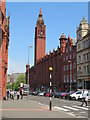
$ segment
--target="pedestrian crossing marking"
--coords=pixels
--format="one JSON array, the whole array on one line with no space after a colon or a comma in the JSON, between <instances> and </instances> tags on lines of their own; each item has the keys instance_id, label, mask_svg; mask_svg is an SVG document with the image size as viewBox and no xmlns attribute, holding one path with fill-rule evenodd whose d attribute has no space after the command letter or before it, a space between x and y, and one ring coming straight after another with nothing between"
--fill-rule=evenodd
<instances>
[{"instance_id":1,"label":"pedestrian crossing marking","mask_svg":"<svg viewBox=\"0 0 90 120\"><path fill-rule=\"evenodd\" d=\"M56 109L67 112L67 111L71 111L69 110L64 108L58 107L53 107Z\"/></svg>"},{"instance_id":2,"label":"pedestrian crossing marking","mask_svg":"<svg viewBox=\"0 0 90 120\"><path fill-rule=\"evenodd\" d=\"M80 110L69 106L63 106L66 108L77 111Z\"/></svg>"},{"instance_id":3,"label":"pedestrian crossing marking","mask_svg":"<svg viewBox=\"0 0 90 120\"><path fill-rule=\"evenodd\" d=\"M74 106L74 107L79 108L85 110L90 110L87 108L78 106Z\"/></svg>"}]
</instances>

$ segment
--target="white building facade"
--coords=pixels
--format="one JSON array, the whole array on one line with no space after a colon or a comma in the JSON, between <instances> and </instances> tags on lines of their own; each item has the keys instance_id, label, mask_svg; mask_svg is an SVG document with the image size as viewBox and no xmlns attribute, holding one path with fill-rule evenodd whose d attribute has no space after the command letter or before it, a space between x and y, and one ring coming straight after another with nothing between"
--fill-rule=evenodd
<instances>
[{"instance_id":1,"label":"white building facade","mask_svg":"<svg viewBox=\"0 0 90 120\"><path fill-rule=\"evenodd\" d=\"M81 89L85 88L86 89L90 89L90 32L89 28L90 28L88 23L85 19L85 17L83 17L83 19L80 23L79 27L77 27L77 83L79 90L81 87Z\"/></svg>"}]
</instances>

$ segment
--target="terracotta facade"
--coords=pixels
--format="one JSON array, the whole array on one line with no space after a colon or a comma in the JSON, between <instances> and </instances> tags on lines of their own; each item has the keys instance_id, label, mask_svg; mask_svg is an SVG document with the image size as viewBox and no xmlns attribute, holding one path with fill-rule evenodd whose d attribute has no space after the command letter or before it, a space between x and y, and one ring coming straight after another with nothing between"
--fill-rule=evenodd
<instances>
[{"instance_id":1,"label":"terracotta facade","mask_svg":"<svg viewBox=\"0 0 90 120\"><path fill-rule=\"evenodd\" d=\"M44 51L45 45L43 48L43 46L40 48L42 48L38 55L40 57L37 60L35 59L36 63L34 66L29 69L29 79L30 89L33 90L38 90L43 91L41 90L48 91L49 91L50 75L49 67L51 66L53 67L53 71L51 72L52 76L52 87L53 91L69 91L70 89L70 85L71 83L71 88L72 90L76 90L77 88L76 82L77 84L76 72L77 68L76 67L76 45L73 45L73 41L70 37L70 35L67 39L64 33L63 33L59 40L60 40L60 47L58 46L56 51L54 48L52 53L50 50L49 54L44 55L45 53L41 57L41 51ZM37 46L39 47L43 44L39 43L38 45L36 44L39 40L39 39L35 37L35 49L37 53ZM29 65L27 63L26 68L26 82L27 84L28 76L28 69ZM71 73L72 75L72 79L70 83L70 77ZM72 63L72 66L70 70L69 60L71 65ZM42 39L45 43L45 38ZM37 36L36 33L35 31L35 36ZM40 35L40 39L42 36L43 35ZM35 53L35 58L36 58L37 57ZM68 55L68 60L67 58ZM68 69L67 67L68 64ZM64 68L65 65L65 70ZM40 42L42 42L41 40ZM74 69L73 67L74 65ZM38 25L37 26L38 28ZM36 28L35 29L36 31ZM46 31L45 32L46 34Z\"/></svg>"},{"instance_id":2,"label":"terracotta facade","mask_svg":"<svg viewBox=\"0 0 90 120\"><path fill-rule=\"evenodd\" d=\"M0 77L1 75L0 80L0 89L1 95L0 93L1 96L0 97L1 99L6 96L6 85L7 75L8 61L8 53L9 39L9 15L6 19L6 5L5 7L6 3L5 0L2 2L0 2Z\"/></svg>"}]
</instances>

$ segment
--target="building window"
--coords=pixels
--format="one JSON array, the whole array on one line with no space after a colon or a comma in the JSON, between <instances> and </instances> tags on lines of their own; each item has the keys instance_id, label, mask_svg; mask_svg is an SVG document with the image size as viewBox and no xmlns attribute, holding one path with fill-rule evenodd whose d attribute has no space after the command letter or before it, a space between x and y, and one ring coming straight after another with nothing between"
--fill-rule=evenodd
<instances>
[{"instance_id":1,"label":"building window","mask_svg":"<svg viewBox=\"0 0 90 120\"><path fill-rule=\"evenodd\" d=\"M73 54L73 58L75 59L76 58L76 54Z\"/></svg>"},{"instance_id":2,"label":"building window","mask_svg":"<svg viewBox=\"0 0 90 120\"><path fill-rule=\"evenodd\" d=\"M74 70L76 67L76 63L74 63L73 66Z\"/></svg>"},{"instance_id":3,"label":"building window","mask_svg":"<svg viewBox=\"0 0 90 120\"><path fill-rule=\"evenodd\" d=\"M64 58L64 63L65 61L65 56Z\"/></svg>"},{"instance_id":4,"label":"building window","mask_svg":"<svg viewBox=\"0 0 90 120\"><path fill-rule=\"evenodd\" d=\"M65 74L64 77L64 82L66 82L65 78Z\"/></svg>"},{"instance_id":5,"label":"building window","mask_svg":"<svg viewBox=\"0 0 90 120\"><path fill-rule=\"evenodd\" d=\"M70 55L70 60L71 58L71 53Z\"/></svg>"},{"instance_id":6,"label":"building window","mask_svg":"<svg viewBox=\"0 0 90 120\"><path fill-rule=\"evenodd\" d=\"M84 62L86 59L85 54L83 56L84 58Z\"/></svg>"},{"instance_id":7,"label":"building window","mask_svg":"<svg viewBox=\"0 0 90 120\"><path fill-rule=\"evenodd\" d=\"M89 74L89 66L87 66L87 74Z\"/></svg>"},{"instance_id":8,"label":"building window","mask_svg":"<svg viewBox=\"0 0 90 120\"><path fill-rule=\"evenodd\" d=\"M84 74L86 74L86 66L84 66Z\"/></svg>"},{"instance_id":9,"label":"building window","mask_svg":"<svg viewBox=\"0 0 90 120\"><path fill-rule=\"evenodd\" d=\"M74 82L76 82L76 74L74 74L73 77Z\"/></svg>"},{"instance_id":10,"label":"building window","mask_svg":"<svg viewBox=\"0 0 90 120\"><path fill-rule=\"evenodd\" d=\"M70 47L70 52L71 50L71 45Z\"/></svg>"},{"instance_id":11,"label":"building window","mask_svg":"<svg viewBox=\"0 0 90 120\"><path fill-rule=\"evenodd\" d=\"M67 82L69 82L68 75L67 76Z\"/></svg>"},{"instance_id":12,"label":"building window","mask_svg":"<svg viewBox=\"0 0 90 120\"><path fill-rule=\"evenodd\" d=\"M88 47L89 43L88 39L87 41L86 39L86 47Z\"/></svg>"},{"instance_id":13,"label":"building window","mask_svg":"<svg viewBox=\"0 0 90 120\"><path fill-rule=\"evenodd\" d=\"M80 44L78 44L78 51L80 48Z\"/></svg>"},{"instance_id":14,"label":"building window","mask_svg":"<svg viewBox=\"0 0 90 120\"><path fill-rule=\"evenodd\" d=\"M68 56L66 56L66 60L68 60Z\"/></svg>"},{"instance_id":15,"label":"building window","mask_svg":"<svg viewBox=\"0 0 90 120\"><path fill-rule=\"evenodd\" d=\"M72 62L70 65L70 69L72 69Z\"/></svg>"},{"instance_id":16,"label":"building window","mask_svg":"<svg viewBox=\"0 0 90 120\"><path fill-rule=\"evenodd\" d=\"M81 61L81 56L79 56L79 59L78 57L79 60L79 64Z\"/></svg>"},{"instance_id":17,"label":"building window","mask_svg":"<svg viewBox=\"0 0 90 120\"><path fill-rule=\"evenodd\" d=\"M85 48L85 40L83 43L83 47Z\"/></svg>"},{"instance_id":18,"label":"building window","mask_svg":"<svg viewBox=\"0 0 90 120\"><path fill-rule=\"evenodd\" d=\"M70 74L70 80L72 83L72 74Z\"/></svg>"},{"instance_id":19,"label":"building window","mask_svg":"<svg viewBox=\"0 0 90 120\"><path fill-rule=\"evenodd\" d=\"M68 64L67 66L67 71L68 69Z\"/></svg>"},{"instance_id":20,"label":"building window","mask_svg":"<svg viewBox=\"0 0 90 120\"><path fill-rule=\"evenodd\" d=\"M90 59L89 58L88 53L86 53L86 60Z\"/></svg>"},{"instance_id":21,"label":"building window","mask_svg":"<svg viewBox=\"0 0 90 120\"><path fill-rule=\"evenodd\" d=\"M66 48L66 52L68 52L68 48Z\"/></svg>"},{"instance_id":22,"label":"building window","mask_svg":"<svg viewBox=\"0 0 90 120\"><path fill-rule=\"evenodd\" d=\"M43 36L44 34L44 29L43 31Z\"/></svg>"},{"instance_id":23,"label":"building window","mask_svg":"<svg viewBox=\"0 0 90 120\"><path fill-rule=\"evenodd\" d=\"M65 65L64 67L64 72L65 70Z\"/></svg>"}]
</instances>

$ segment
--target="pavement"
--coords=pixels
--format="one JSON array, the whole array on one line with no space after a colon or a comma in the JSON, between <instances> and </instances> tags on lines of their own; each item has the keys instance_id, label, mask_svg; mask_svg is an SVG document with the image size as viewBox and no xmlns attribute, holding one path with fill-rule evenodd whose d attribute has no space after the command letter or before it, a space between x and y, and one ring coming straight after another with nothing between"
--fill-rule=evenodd
<instances>
[{"instance_id":1,"label":"pavement","mask_svg":"<svg viewBox=\"0 0 90 120\"><path fill-rule=\"evenodd\" d=\"M24 97L24 99L16 100L16 97L15 100L10 100L12 99L5 101L3 101L2 108L3 109L0 109L1 112L2 110L2 117L5 118L86 118L86 116L85 116L80 115L82 114L86 114L84 113L88 111L88 108L84 107L83 108L83 109L75 107L76 106L78 106L74 104L74 107L71 107L70 104L71 104L70 101L62 100L53 98L52 101L53 104L52 111L49 111L49 98L45 97L37 96L29 96L29 98L27 101L27 97ZM74 114L74 112L78 111L79 114L79 115ZM81 109L82 111L78 110ZM79 102L78 104L80 104ZM68 103L68 107L67 105ZM79 112L81 112L81 114L80 113ZM88 115L87 116L88 118Z\"/></svg>"}]
</instances>

